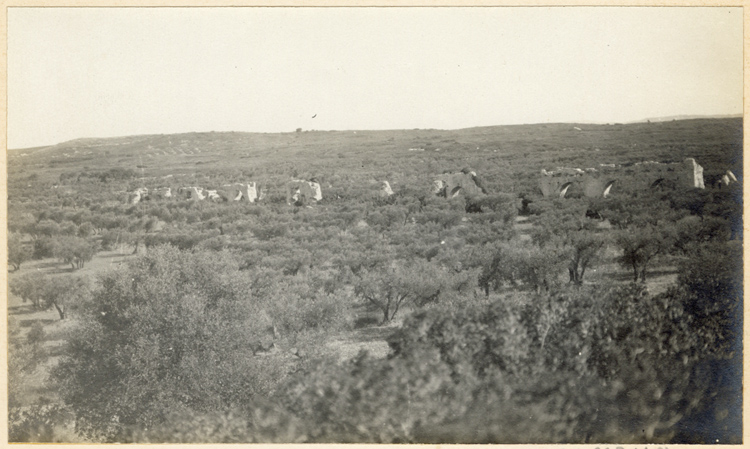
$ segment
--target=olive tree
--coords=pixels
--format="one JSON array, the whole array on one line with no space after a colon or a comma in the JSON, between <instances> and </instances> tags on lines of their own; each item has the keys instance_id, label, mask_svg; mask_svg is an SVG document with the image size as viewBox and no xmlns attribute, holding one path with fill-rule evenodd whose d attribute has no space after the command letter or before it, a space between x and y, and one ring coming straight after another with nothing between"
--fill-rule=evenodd
<instances>
[{"instance_id":1,"label":"olive tree","mask_svg":"<svg viewBox=\"0 0 750 449\"><path fill-rule=\"evenodd\" d=\"M415 259L409 261L401 260L393 262L390 266L371 269L361 269L355 282L355 294L377 307L383 313L382 324L391 321L406 302L415 301L420 304L436 300L445 287L439 268L423 259Z\"/></svg>"},{"instance_id":2,"label":"olive tree","mask_svg":"<svg viewBox=\"0 0 750 449\"><path fill-rule=\"evenodd\" d=\"M70 237L69 236L56 238L53 250L53 255L65 263L71 264L73 270L79 269L84 267L85 262L92 260L97 251L97 247L96 243L86 239L78 237Z\"/></svg>"},{"instance_id":3,"label":"olive tree","mask_svg":"<svg viewBox=\"0 0 750 449\"><path fill-rule=\"evenodd\" d=\"M673 242L670 236L670 233L651 225L647 225L642 227L633 227L619 231L615 238L615 241L622 251L622 256L618 259L622 265L633 270L633 281L637 282L640 278L641 282L645 282L647 270L656 257L665 253L673 247Z\"/></svg>"},{"instance_id":4,"label":"olive tree","mask_svg":"<svg viewBox=\"0 0 750 449\"><path fill-rule=\"evenodd\" d=\"M527 241L511 241L499 244L496 248L492 257L484 266L479 275L479 283L488 297L491 286L495 291L502 285L520 286L540 292L547 292L558 283L560 274L564 269L568 249L562 246L548 244L543 246Z\"/></svg>"},{"instance_id":5,"label":"olive tree","mask_svg":"<svg viewBox=\"0 0 750 449\"><path fill-rule=\"evenodd\" d=\"M8 238L8 263L13 266L14 270L20 270L21 264L31 258L31 251L24 243L21 239L20 235L12 233Z\"/></svg>"},{"instance_id":6,"label":"olive tree","mask_svg":"<svg viewBox=\"0 0 750 449\"><path fill-rule=\"evenodd\" d=\"M149 428L162 422L172 413L183 411L206 412L244 406L251 403L254 395L284 375L279 368L254 358L252 344L266 328L258 319L260 312L255 306L248 281L239 270L237 261L228 254L205 251L188 252L160 245L121 269L103 274L86 308L82 311L77 332L71 336L66 352L53 373L63 400L75 413L78 432L84 436L111 441L120 441L131 426Z\"/></svg>"},{"instance_id":7,"label":"olive tree","mask_svg":"<svg viewBox=\"0 0 750 449\"><path fill-rule=\"evenodd\" d=\"M568 267L570 282L581 286L587 268L596 263L605 244L605 239L601 236L588 231L582 230L583 231L572 232L566 236L566 243L569 249L569 263Z\"/></svg>"},{"instance_id":8,"label":"olive tree","mask_svg":"<svg viewBox=\"0 0 750 449\"><path fill-rule=\"evenodd\" d=\"M39 276L29 274L13 278L10 283L10 289L12 293L21 297L24 302L30 301L35 308L45 310L54 307L57 311L61 320L66 318L69 307L76 302L82 302L87 296L89 289L88 278L84 277Z\"/></svg>"}]
</instances>

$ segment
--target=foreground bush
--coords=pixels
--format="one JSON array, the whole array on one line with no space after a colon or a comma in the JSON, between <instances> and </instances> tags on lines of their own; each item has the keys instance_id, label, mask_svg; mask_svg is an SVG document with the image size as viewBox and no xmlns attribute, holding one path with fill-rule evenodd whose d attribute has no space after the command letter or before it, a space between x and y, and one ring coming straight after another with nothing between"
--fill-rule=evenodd
<instances>
[{"instance_id":1,"label":"foreground bush","mask_svg":"<svg viewBox=\"0 0 750 449\"><path fill-rule=\"evenodd\" d=\"M741 441L741 355L705 347L706 338L736 341L729 326L702 325L690 309L691 290L674 289L664 295L650 296L638 285L623 287L575 288L550 296L527 293L491 303L466 304L462 310L434 309L411 315L390 342L394 353L387 359L373 359L363 354L342 365L320 362L281 385L272 396L273 404L258 401L239 412L191 415L191 427L181 418L173 417L164 426L134 435L136 441L165 442L464 443L716 443L737 443Z\"/></svg>"},{"instance_id":2,"label":"foreground bush","mask_svg":"<svg viewBox=\"0 0 750 449\"><path fill-rule=\"evenodd\" d=\"M321 367L289 387L285 394L290 409L308 424L309 437L316 442L416 442L511 443L708 442L706 431L692 430L683 424L707 413L716 413L710 425L721 441L737 441L741 434L740 421L728 411L739 378L726 371L728 355L705 348L700 334L715 334L716 339L731 339L730 329L699 326L686 309L690 298L674 293L652 297L636 286L575 291L554 297L528 296L525 301L500 301L485 307L473 307L451 314L426 312L413 315L392 343L396 354L388 361L361 358L344 367Z\"/></svg>"},{"instance_id":3,"label":"foreground bush","mask_svg":"<svg viewBox=\"0 0 750 449\"><path fill-rule=\"evenodd\" d=\"M707 243L694 249L695 257L683 264L678 285L661 295L651 295L640 282L626 285L565 285L545 279L544 251L503 253L517 258L495 258L499 282L513 282L517 276L529 287L490 300L473 297L474 284L458 276L479 270L454 271L457 259L449 241L432 255L432 261L416 260L409 265L342 259L343 269L316 267L303 250L294 256L296 270L263 267L264 263L240 263L228 253L208 250L184 251L171 247L155 247L122 270L105 274L81 313L82 319L54 376L67 410L74 412L79 435L102 441L205 443L253 442L504 443L676 443L739 442L741 437L741 245ZM398 298L414 310L390 341L392 353L388 359L373 359L363 354L344 364L305 357L307 343L350 327L349 305L358 295L380 306L383 317L394 318ZM268 357L256 356L257 349L268 350L269 327L297 350ZM19 417L26 428L34 428L38 420ZM341 286L344 273L355 288ZM554 268L567 262L562 252Z\"/></svg>"},{"instance_id":4,"label":"foreground bush","mask_svg":"<svg viewBox=\"0 0 750 449\"><path fill-rule=\"evenodd\" d=\"M280 376L282 367L268 360L261 361L253 357L253 348L267 330L267 324L257 319L261 312L253 303L249 285L239 272L236 261L227 254L211 252L189 253L170 247L159 247L122 269L104 276L68 345L64 356L54 373L63 401L75 412L77 431L83 436L117 442L127 427L150 428L164 421L168 415L180 412L214 412L248 404L257 393L266 393Z\"/></svg>"},{"instance_id":5,"label":"foreground bush","mask_svg":"<svg viewBox=\"0 0 750 449\"><path fill-rule=\"evenodd\" d=\"M68 425L74 418L73 414L63 406L56 404L35 404L30 406L10 408L8 417L9 425L8 442L27 442L48 443L69 442L76 439Z\"/></svg>"}]
</instances>

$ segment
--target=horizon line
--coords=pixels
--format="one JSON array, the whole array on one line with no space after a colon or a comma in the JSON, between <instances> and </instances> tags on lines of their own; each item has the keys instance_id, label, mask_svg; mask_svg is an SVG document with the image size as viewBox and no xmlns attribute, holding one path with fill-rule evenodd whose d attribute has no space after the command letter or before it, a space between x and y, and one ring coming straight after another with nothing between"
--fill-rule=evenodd
<instances>
[{"instance_id":1,"label":"horizon line","mask_svg":"<svg viewBox=\"0 0 750 449\"><path fill-rule=\"evenodd\" d=\"M307 129L297 128L304 132L359 132L413 131L417 130L434 131L459 131L472 129L511 126L556 125L564 124L579 125L627 125L652 122L679 121L686 120L744 118L744 113L710 115L690 114L645 118L631 121L615 122L611 121L607 122L583 121L566 121L498 124L492 125L483 125L455 128L383 128L331 129ZM80 140L89 140L120 139L129 137L177 135L184 134L231 133L258 134L294 134L299 131L240 131L234 130L220 131L210 130L208 131L185 131L169 133L155 133L109 136L79 137L50 144L11 148L7 147L7 151L14 151L46 148Z\"/></svg>"}]
</instances>

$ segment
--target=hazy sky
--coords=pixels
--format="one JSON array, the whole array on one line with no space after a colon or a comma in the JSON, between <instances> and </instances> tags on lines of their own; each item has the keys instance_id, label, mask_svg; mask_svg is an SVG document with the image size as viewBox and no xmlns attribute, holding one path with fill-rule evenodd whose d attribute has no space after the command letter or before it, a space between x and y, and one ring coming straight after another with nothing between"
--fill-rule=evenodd
<instances>
[{"instance_id":1,"label":"hazy sky","mask_svg":"<svg viewBox=\"0 0 750 449\"><path fill-rule=\"evenodd\" d=\"M742 10L738 8L615 8L611 7L521 8L8 8L8 147L17 148L51 144L76 138L198 131L228 131L287 132L295 130L437 128L448 129L501 124L556 122L621 122L672 115L742 114Z\"/></svg>"}]
</instances>

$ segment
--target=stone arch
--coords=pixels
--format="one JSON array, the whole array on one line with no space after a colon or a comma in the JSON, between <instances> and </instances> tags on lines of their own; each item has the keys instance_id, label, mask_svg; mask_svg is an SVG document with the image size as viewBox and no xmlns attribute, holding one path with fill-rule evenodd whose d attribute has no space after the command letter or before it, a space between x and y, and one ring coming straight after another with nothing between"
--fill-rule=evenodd
<instances>
[{"instance_id":1,"label":"stone arch","mask_svg":"<svg viewBox=\"0 0 750 449\"><path fill-rule=\"evenodd\" d=\"M615 180L611 180L606 183L605 186L602 196L605 198L608 197L612 187L616 181Z\"/></svg>"},{"instance_id":2,"label":"stone arch","mask_svg":"<svg viewBox=\"0 0 750 449\"><path fill-rule=\"evenodd\" d=\"M561 185L559 189L559 196L560 198L564 198L569 188L573 183L572 181L568 181Z\"/></svg>"},{"instance_id":3,"label":"stone arch","mask_svg":"<svg viewBox=\"0 0 750 449\"><path fill-rule=\"evenodd\" d=\"M443 180L438 179L433 181L433 194L440 195L442 194L445 187L445 184Z\"/></svg>"},{"instance_id":4,"label":"stone arch","mask_svg":"<svg viewBox=\"0 0 750 449\"><path fill-rule=\"evenodd\" d=\"M651 183L650 188L656 188L661 186L664 181L664 178L660 178Z\"/></svg>"},{"instance_id":5,"label":"stone arch","mask_svg":"<svg viewBox=\"0 0 750 449\"><path fill-rule=\"evenodd\" d=\"M652 189L669 189L674 190L677 186L674 180L665 178L659 178L652 183L650 187Z\"/></svg>"}]
</instances>

